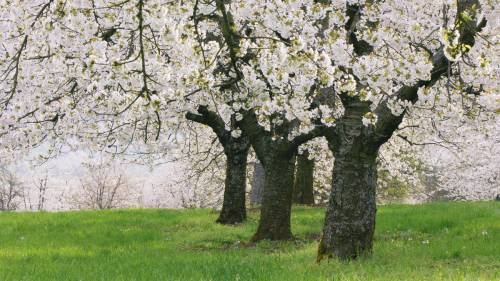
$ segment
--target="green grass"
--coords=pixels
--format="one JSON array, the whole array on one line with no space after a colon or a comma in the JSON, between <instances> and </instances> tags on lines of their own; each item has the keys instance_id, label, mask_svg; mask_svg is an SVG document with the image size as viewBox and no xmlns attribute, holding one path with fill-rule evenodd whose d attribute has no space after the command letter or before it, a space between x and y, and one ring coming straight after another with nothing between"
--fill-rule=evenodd
<instances>
[{"instance_id":1,"label":"green grass","mask_svg":"<svg viewBox=\"0 0 500 281\"><path fill-rule=\"evenodd\" d=\"M209 210L121 210L96 212L38 213L0 213L0 281L45 280L183 280L286 280L451 280L500 280L500 202L481 202L477 203L440 203L415 206L394 205L379 207L373 256L349 263L333 260L319 264L314 263L318 236L321 230L324 209L300 207L294 209L292 222L297 241L280 243L265 242L252 246L246 243L256 228L258 213L252 212L248 223L237 227L222 226L214 224L217 214Z\"/></svg>"}]
</instances>

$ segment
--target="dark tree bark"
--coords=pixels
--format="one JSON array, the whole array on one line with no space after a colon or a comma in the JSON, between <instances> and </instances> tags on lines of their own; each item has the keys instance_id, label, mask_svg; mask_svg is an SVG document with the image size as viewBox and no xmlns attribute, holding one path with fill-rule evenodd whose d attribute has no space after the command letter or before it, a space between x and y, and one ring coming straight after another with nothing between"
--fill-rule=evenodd
<instances>
[{"instance_id":1,"label":"dark tree bark","mask_svg":"<svg viewBox=\"0 0 500 281\"><path fill-rule=\"evenodd\" d=\"M258 205L262 204L262 194L264 189L265 177L265 172L263 167L261 163L257 161L254 164L254 171L253 176L251 193L250 200L251 205Z\"/></svg>"},{"instance_id":2,"label":"dark tree bark","mask_svg":"<svg viewBox=\"0 0 500 281\"><path fill-rule=\"evenodd\" d=\"M294 189L294 193L293 197L294 203L308 205L314 205L314 192L313 188L314 172L315 161L313 159L309 159L309 153L310 152L306 151L302 154L297 156L297 164L295 176Z\"/></svg>"},{"instance_id":3,"label":"dark tree bark","mask_svg":"<svg viewBox=\"0 0 500 281\"><path fill-rule=\"evenodd\" d=\"M277 240L291 239L290 218L293 185L294 162L292 159L298 146L319 135L319 130L298 136L290 141L288 137L292 127L292 122L285 121L280 125L272 126L271 132L265 131L259 124L258 120L253 111L242 110L243 120L238 121L238 125L249 138L256 153L265 170L265 180L263 196L263 202L261 208L261 217L258 229L252 240L257 241L264 239ZM251 59L252 55L242 58L238 57L239 42L241 37L234 29L235 25L230 12L226 10L225 1L221 0L215 0L216 7L220 14L217 21L226 45L229 50L229 65L233 73L226 83L228 89L233 87L239 80L244 78L239 62ZM284 119L283 116L273 116L273 118Z\"/></svg>"},{"instance_id":4,"label":"dark tree bark","mask_svg":"<svg viewBox=\"0 0 500 281\"><path fill-rule=\"evenodd\" d=\"M246 176L247 168L248 146L237 142L240 139L236 139L236 142L228 145L233 147L230 151L226 153L227 162L226 163L226 173L224 194L222 210L219 217L216 222L222 224L238 224L243 222L247 219L245 198L246 196ZM246 139L241 141L246 142Z\"/></svg>"},{"instance_id":5,"label":"dark tree bark","mask_svg":"<svg viewBox=\"0 0 500 281\"><path fill-rule=\"evenodd\" d=\"M317 260L321 261L325 257L335 257L345 260L352 259L372 252L373 238L375 228L377 168L376 163L379 147L390 139L401 123L406 112L397 117L393 115L386 101L379 104L374 112L378 117L377 123L373 126L364 127L361 120L364 114L370 111L370 105L354 97L349 97L342 93L338 93L346 110L344 115L335 128L328 130L325 134L328 140L330 148L335 156L332 190L326 215L322 238L319 246ZM420 81L410 86L404 86L395 94L399 99L413 103L418 101L418 89L423 86L431 87L450 69L452 62L448 61L441 47L432 57L433 67L430 80ZM464 23L458 22L460 29L460 42L470 46L474 46L474 35L486 25L485 20L477 22L476 8L480 6L477 0L459 0L457 7L457 21L463 21L460 16L464 10L475 20ZM354 35L356 21L355 17L356 13L352 13L346 27L351 33L351 44L358 44ZM360 48L359 56L371 52L365 48ZM353 10L360 9L356 5Z\"/></svg>"},{"instance_id":6,"label":"dark tree bark","mask_svg":"<svg viewBox=\"0 0 500 281\"><path fill-rule=\"evenodd\" d=\"M216 134L221 145L223 146L226 157L226 174L224 192L223 204L221 212L216 222L222 224L230 224L232 225L241 223L245 221L247 216L246 211L246 183L247 159L250 146L250 142L245 134L238 138L232 137L230 131L226 130L223 120L215 113L209 110L205 107L198 107L198 114L190 113L186 114L186 119L211 127Z\"/></svg>"},{"instance_id":7,"label":"dark tree bark","mask_svg":"<svg viewBox=\"0 0 500 281\"><path fill-rule=\"evenodd\" d=\"M292 140L288 140L288 134L293 126L292 122L284 122L281 126L270 129L272 132L265 131L259 124L256 116L254 112L250 111L244 113L244 118L239 124L240 128L247 134L257 155L265 170L265 181L264 186L263 199L259 224L257 231L251 241L270 240L288 240L293 238L291 228L291 212L295 165L295 152L300 145L315 137L319 136L322 132L320 128L314 130L306 134L299 135Z\"/></svg>"},{"instance_id":8,"label":"dark tree bark","mask_svg":"<svg viewBox=\"0 0 500 281\"><path fill-rule=\"evenodd\" d=\"M265 177L263 195L263 199L261 209L261 217L257 231L251 240L258 241L266 239L271 240L288 240L293 238L290 224L292 200L293 182L295 163L293 155L283 155L277 154L271 156L268 162L266 160L265 171Z\"/></svg>"},{"instance_id":9,"label":"dark tree bark","mask_svg":"<svg viewBox=\"0 0 500 281\"><path fill-rule=\"evenodd\" d=\"M344 259L352 259L364 254L371 252L375 226L377 170L376 160L378 151L378 145L372 142L371 136L374 131L369 127L365 127L362 122L363 115L370 110L369 104L358 101L354 97L345 102L346 110L342 123L326 135L334 155L333 180L329 203L326 214L323 233L318 252L318 261L326 256L330 257L334 256Z\"/></svg>"}]
</instances>

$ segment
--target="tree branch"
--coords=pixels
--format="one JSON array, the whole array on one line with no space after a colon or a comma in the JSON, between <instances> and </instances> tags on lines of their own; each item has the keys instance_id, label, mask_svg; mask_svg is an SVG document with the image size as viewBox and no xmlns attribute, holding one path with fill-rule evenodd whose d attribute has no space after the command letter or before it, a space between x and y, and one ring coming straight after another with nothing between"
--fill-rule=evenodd
<instances>
[{"instance_id":1,"label":"tree branch","mask_svg":"<svg viewBox=\"0 0 500 281\"><path fill-rule=\"evenodd\" d=\"M222 145L225 146L230 138L230 132L225 129L225 124L222 118L218 114L214 112L209 110L206 106L199 106L197 111L200 114L196 114L191 112L186 113L186 118L191 121L199 123L207 126L211 128L217 136Z\"/></svg>"},{"instance_id":2,"label":"tree branch","mask_svg":"<svg viewBox=\"0 0 500 281\"><path fill-rule=\"evenodd\" d=\"M456 25L460 32L459 44L466 44L472 47L475 41L474 36L483 29L486 24L484 18L480 23L477 14L477 9L479 9L479 0L459 0L457 10L457 20ZM403 86L396 94L398 99L404 101L408 101L414 104L418 101L418 89L423 86L430 87L436 83L446 74L453 63L446 58L444 51L445 46L442 46L432 57L433 68L431 72L431 78L428 80L421 80L410 86ZM378 117L378 121L375 127L374 135L376 143L380 145L387 141L392 135L404 118L406 111L398 116L393 115L388 105L388 99L384 102L380 103L374 112ZM464 12L468 13L472 19L463 20L462 16Z\"/></svg>"}]
</instances>

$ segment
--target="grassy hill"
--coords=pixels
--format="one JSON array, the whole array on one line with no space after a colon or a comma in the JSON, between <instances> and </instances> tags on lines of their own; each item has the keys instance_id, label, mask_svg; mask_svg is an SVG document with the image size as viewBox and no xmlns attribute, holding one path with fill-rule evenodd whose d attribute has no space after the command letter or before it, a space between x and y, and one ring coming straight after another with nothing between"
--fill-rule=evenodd
<instances>
[{"instance_id":1,"label":"grassy hill","mask_svg":"<svg viewBox=\"0 0 500 281\"><path fill-rule=\"evenodd\" d=\"M215 225L216 213L208 210L126 210L55 213L0 213L0 281L45 280L169 280L287 280L454 280L500 280L500 202L480 202L476 203L444 203L413 206L394 205L379 207L374 253L372 257L349 263L332 261L315 264L315 255L323 218L324 210L319 208L294 207L292 222L297 241L282 243L264 242L254 246L246 243L256 228L258 212L251 212L249 222L237 227Z\"/></svg>"}]
</instances>

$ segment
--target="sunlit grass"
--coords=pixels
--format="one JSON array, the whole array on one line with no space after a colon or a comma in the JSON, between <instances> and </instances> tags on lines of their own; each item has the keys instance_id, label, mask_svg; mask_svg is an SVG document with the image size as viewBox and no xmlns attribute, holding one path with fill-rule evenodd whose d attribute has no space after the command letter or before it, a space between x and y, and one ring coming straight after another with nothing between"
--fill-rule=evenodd
<instances>
[{"instance_id":1,"label":"sunlit grass","mask_svg":"<svg viewBox=\"0 0 500 281\"><path fill-rule=\"evenodd\" d=\"M292 221L296 241L280 243L263 242L257 245L251 245L247 243L256 228L258 213L251 211L249 222L237 227L223 226L214 224L217 214L209 210L122 210L98 212L38 213L0 213L0 281L43 280L243 280L484 280L500 280L500 202L481 202L476 203L440 203L415 206L392 205L379 207L374 253L371 257L348 263L332 261L315 264L317 239L321 229L324 209L300 207L294 209Z\"/></svg>"}]
</instances>

